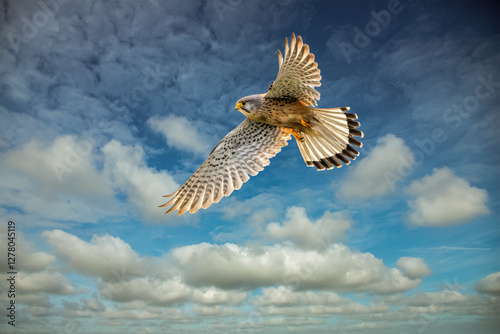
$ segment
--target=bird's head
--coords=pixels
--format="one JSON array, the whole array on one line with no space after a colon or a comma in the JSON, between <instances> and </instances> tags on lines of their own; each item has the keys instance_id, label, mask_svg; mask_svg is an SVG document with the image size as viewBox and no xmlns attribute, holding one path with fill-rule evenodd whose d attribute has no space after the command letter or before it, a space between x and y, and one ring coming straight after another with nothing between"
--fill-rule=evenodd
<instances>
[{"instance_id":1,"label":"bird's head","mask_svg":"<svg viewBox=\"0 0 500 334\"><path fill-rule=\"evenodd\" d=\"M246 116L248 116L254 113L261 107L262 103L262 94L254 94L256 95L252 95L244 97L238 100L235 107L235 110L237 110L244 114Z\"/></svg>"}]
</instances>

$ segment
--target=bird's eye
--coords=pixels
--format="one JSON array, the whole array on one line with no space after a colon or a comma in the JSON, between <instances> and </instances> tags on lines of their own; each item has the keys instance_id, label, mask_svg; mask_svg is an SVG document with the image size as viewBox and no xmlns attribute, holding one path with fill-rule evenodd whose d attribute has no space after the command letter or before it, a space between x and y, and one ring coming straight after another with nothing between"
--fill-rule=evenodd
<instances>
[{"instance_id":1,"label":"bird's eye","mask_svg":"<svg viewBox=\"0 0 500 334\"><path fill-rule=\"evenodd\" d=\"M248 103L246 101L242 101L241 104L241 106L244 106Z\"/></svg>"}]
</instances>

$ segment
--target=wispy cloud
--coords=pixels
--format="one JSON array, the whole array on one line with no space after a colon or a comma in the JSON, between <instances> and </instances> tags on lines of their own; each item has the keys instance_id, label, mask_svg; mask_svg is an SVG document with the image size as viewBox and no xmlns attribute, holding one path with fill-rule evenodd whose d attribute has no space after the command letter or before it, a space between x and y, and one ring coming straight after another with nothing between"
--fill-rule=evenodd
<instances>
[{"instance_id":1,"label":"wispy cloud","mask_svg":"<svg viewBox=\"0 0 500 334\"><path fill-rule=\"evenodd\" d=\"M493 248L472 247L449 246L448 246L437 246L433 247L417 247L401 250L399 251L420 252L425 252L444 251L488 251L492 249Z\"/></svg>"},{"instance_id":2,"label":"wispy cloud","mask_svg":"<svg viewBox=\"0 0 500 334\"><path fill-rule=\"evenodd\" d=\"M149 126L155 131L160 132L165 137L167 145L173 148L193 153L197 155L203 155L207 156L211 149L210 140L208 140L207 135L203 133L203 131L199 129L189 120L184 117L172 115L170 115L163 118L150 118L148 121Z\"/></svg>"}]
</instances>

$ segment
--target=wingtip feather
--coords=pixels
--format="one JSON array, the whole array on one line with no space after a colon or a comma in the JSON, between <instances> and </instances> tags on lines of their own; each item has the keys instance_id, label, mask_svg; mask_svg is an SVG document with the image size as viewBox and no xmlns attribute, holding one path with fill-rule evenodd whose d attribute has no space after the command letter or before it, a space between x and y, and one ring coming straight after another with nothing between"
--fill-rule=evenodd
<instances>
[{"instance_id":1,"label":"wingtip feather","mask_svg":"<svg viewBox=\"0 0 500 334\"><path fill-rule=\"evenodd\" d=\"M179 192L179 189L174 192L168 195L164 195L161 197L169 198L167 197L171 197L175 195Z\"/></svg>"}]
</instances>

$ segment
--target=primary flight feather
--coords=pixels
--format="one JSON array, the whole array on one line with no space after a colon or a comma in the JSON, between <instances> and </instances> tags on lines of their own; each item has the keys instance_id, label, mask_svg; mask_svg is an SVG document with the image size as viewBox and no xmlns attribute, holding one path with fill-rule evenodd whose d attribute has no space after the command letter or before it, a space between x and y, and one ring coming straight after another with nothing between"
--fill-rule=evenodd
<instances>
[{"instance_id":1,"label":"primary flight feather","mask_svg":"<svg viewBox=\"0 0 500 334\"><path fill-rule=\"evenodd\" d=\"M169 201L159 207L171 206L166 213L178 210L179 215L189 212L194 213L201 208L205 209L241 187L249 179L249 175L254 176L270 163L269 159L275 156L293 135L297 141L299 149L307 166L313 166L320 170L342 167L342 163L347 165L360 154L351 145L362 147L362 143L353 136L363 137L363 133L357 129L360 125L356 114L348 113L349 107L335 108L312 108L320 98L320 93L313 88L321 85L321 76L308 45L303 43L302 38L293 34L289 43L286 38L284 57L278 49L279 68L278 75L265 94L257 94L244 97L237 101L235 108L247 117L241 124L225 136L209 155L207 159L189 179L175 192L164 197L172 197Z\"/></svg>"}]
</instances>

